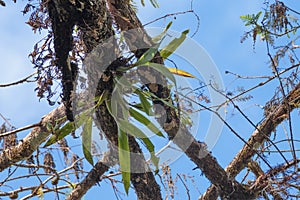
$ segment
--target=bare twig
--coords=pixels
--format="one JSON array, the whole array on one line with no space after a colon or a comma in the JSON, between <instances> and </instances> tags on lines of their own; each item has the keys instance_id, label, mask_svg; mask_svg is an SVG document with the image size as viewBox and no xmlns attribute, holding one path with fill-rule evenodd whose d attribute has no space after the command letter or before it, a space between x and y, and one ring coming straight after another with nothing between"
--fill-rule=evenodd
<instances>
[{"instance_id":1,"label":"bare twig","mask_svg":"<svg viewBox=\"0 0 300 200\"><path fill-rule=\"evenodd\" d=\"M273 130L285 119L288 117L287 112L286 106L283 101L278 107L275 113L272 113L266 117L263 121L252 134L247 143L240 151L235 157L225 170L230 177L234 178L239 172L245 168L247 164L250 160L256 153L255 148L253 148L261 145L265 141L265 137L261 133L262 131L266 135L270 135ZM296 106L296 105L300 103L300 84L299 82L291 92L287 95L287 99L290 105L291 112ZM201 200L216 199L217 197L217 188L212 185L201 198Z\"/></svg>"},{"instance_id":2,"label":"bare twig","mask_svg":"<svg viewBox=\"0 0 300 200\"><path fill-rule=\"evenodd\" d=\"M279 82L280 88L282 94L284 99L284 103L286 107L287 110L289 129L291 139L292 153L294 160L296 161L297 158L296 154L295 149L293 138L294 138L293 133L292 124L291 112L288 100L287 100L285 92L283 85L282 80L278 72L277 67L277 63L276 63L271 55L269 47L269 43L267 39L266 41L267 53L271 61L272 65L272 69Z\"/></svg>"},{"instance_id":3,"label":"bare twig","mask_svg":"<svg viewBox=\"0 0 300 200\"><path fill-rule=\"evenodd\" d=\"M39 123L35 123L37 124L28 125L21 128L10 131L0 134L0 137L2 137L17 133L22 131L36 127L42 125Z\"/></svg>"},{"instance_id":4,"label":"bare twig","mask_svg":"<svg viewBox=\"0 0 300 200\"><path fill-rule=\"evenodd\" d=\"M158 18L155 19L147 23L143 24L143 26L146 26L162 19L173 16L180 15L188 13L191 13L195 11L191 10L186 10L188 11L184 11L173 13L167 14Z\"/></svg>"},{"instance_id":5,"label":"bare twig","mask_svg":"<svg viewBox=\"0 0 300 200\"><path fill-rule=\"evenodd\" d=\"M188 187L184 181L181 177L182 176L177 173L177 178L178 176L180 180L184 186L188 197L187 199L190 200L191 199L190 195L190 191Z\"/></svg>"},{"instance_id":6,"label":"bare twig","mask_svg":"<svg viewBox=\"0 0 300 200\"><path fill-rule=\"evenodd\" d=\"M22 79L15 82L4 84L0 84L0 87L7 87L19 84L26 82L34 82L32 81L27 80L37 74L36 72L32 74Z\"/></svg>"}]
</instances>

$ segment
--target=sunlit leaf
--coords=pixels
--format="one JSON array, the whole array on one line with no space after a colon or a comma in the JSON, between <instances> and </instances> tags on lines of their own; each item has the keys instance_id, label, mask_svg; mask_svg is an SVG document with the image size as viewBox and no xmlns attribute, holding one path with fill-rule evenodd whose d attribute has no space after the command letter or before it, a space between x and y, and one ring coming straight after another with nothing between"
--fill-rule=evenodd
<instances>
[{"instance_id":1,"label":"sunlit leaf","mask_svg":"<svg viewBox=\"0 0 300 200\"><path fill-rule=\"evenodd\" d=\"M138 60L138 61L133 65L138 66L142 65L152 60L158 51L158 46L159 48L160 43L155 44L152 48L151 46Z\"/></svg>"},{"instance_id":2,"label":"sunlit leaf","mask_svg":"<svg viewBox=\"0 0 300 200\"><path fill-rule=\"evenodd\" d=\"M88 162L92 165L93 165L93 160L91 152L91 148L92 132L92 117L89 117L87 121L85 123L83 127L82 138L82 147L84 155Z\"/></svg>"},{"instance_id":3,"label":"sunlit leaf","mask_svg":"<svg viewBox=\"0 0 300 200\"><path fill-rule=\"evenodd\" d=\"M129 112L131 116L141 123L143 124L150 130L154 133L159 136L164 137L164 136L160 130L147 118L143 115L134 109L133 108L129 108Z\"/></svg>"},{"instance_id":4,"label":"sunlit leaf","mask_svg":"<svg viewBox=\"0 0 300 200\"><path fill-rule=\"evenodd\" d=\"M147 99L145 95L146 94L144 94L139 90L135 90L135 94L136 92L139 96L140 102L141 100L141 106L142 106L145 113L150 116L154 114L151 111L152 107L150 103Z\"/></svg>"},{"instance_id":5,"label":"sunlit leaf","mask_svg":"<svg viewBox=\"0 0 300 200\"><path fill-rule=\"evenodd\" d=\"M127 134L119 128L118 140L119 148L119 161L122 174L122 176L124 188L127 194L128 194L129 189L130 185L130 152Z\"/></svg>"},{"instance_id":6,"label":"sunlit leaf","mask_svg":"<svg viewBox=\"0 0 300 200\"><path fill-rule=\"evenodd\" d=\"M151 156L151 160L156 167L157 169L158 167L158 162L159 158L155 156L154 146L150 139L137 127L131 123L127 120L120 120L118 121L117 121L119 128L125 132L126 132L129 134L142 140L146 147L149 152L150 152Z\"/></svg>"},{"instance_id":7,"label":"sunlit leaf","mask_svg":"<svg viewBox=\"0 0 300 200\"><path fill-rule=\"evenodd\" d=\"M49 139L44 146L45 147L47 147L55 143L61 139L68 135L73 131L76 129L74 123L75 122L69 122L65 124L62 128L58 130L58 132L52 135Z\"/></svg>"},{"instance_id":8,"label":"sunlit leaf","mask_svg":"<svg viewBox=\"0 0 300 200\"><path fill-rule=\"evenodd\" d=\"M160 56L165 59L169 57L182 43L186 38L187 33L188 35L189 30L185 30L185 32L184 30L179 38L176 38L171 41L171 42L162 49L160 51Z\"/></svg>"},{"instance_id":9,"label":"sunlit leaf","mask_svg":"<svg viewBox=\"0 0 300 200\"><path fill-rule=\"evenodd\" d=\"M172 22L173 21L169 22L163 31L163 32L158 35L153 37L152 40L152 41L156 43L162 40L163 36L166 34L167 30L171 27L172 23Z\"/></svg>"},{"instance_id":10,"label":"sunlit leaf","mask_svg":"<svg viewBox=\"0 0 300 200\"><path fill-rule=\"evenodd\" d=\"M87 110L83 112L77 117L76 118L75 122L69 122L67 123L62 127L55 132L49 139L44 146L45 147L47 147L55 143L68 135L74 131L84 123L88 119L90 115L89 114L90 110Z\"/></svg>"},{"instance_id":11,"label":"sunlit leaf","mask_svg":"<svg viewBox=\"0 0 300 200\"><path fill-rule=\"evenodd\" d=\"M101 94L97 100L96 107L97 107L103 103L108 97L108 91L106 90L104 90L102 94Z\"/></svg>"},{"instance_id":12,"label":"sunlit leaf","mask_svg":"<svg viewBox=\"0 0 300 200\"><path fill-rule=\"evenodd\" d=\"M178 68L168 68L169 71L174 74L185 77L195 78L196 77L191 74L185 71L177 69Z\"/></svg>"}]
</instances>

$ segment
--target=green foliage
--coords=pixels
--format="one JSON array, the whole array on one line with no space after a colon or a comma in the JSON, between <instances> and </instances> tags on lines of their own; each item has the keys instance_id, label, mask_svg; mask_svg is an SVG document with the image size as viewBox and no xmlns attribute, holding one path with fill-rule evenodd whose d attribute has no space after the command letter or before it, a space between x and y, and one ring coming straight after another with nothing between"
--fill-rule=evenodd
<instances>
[{"instance_id":1,"label":"green foliage","mask_svg":"<svg viewBox=\"0 0 300 200\"><path fill-rule=\"evenodd\" d=\"M135 66L140 66L152 60L158 51L158 47L160 46L160 43L158 43L156 44L152 47L147 50L139 59L134 65Z\"/></svg>"},{"instance_id":2,"label":"green foliage","mask_svg":"<svg viewBox=\"0 0 300 200\"><path fill-rule=\"evenodd\" d=\"M152 41L156 43L162 40L164 37L167 31L168 31L172 24L172 21L168 23L163 32L158 35L153 37L152 40Z\"/></svg>"},{"instance_id":3,"label":"green foliage","mask_svg":"<svg viewBox=\"0 0 300 200\"><path fill-rule=\"evenodd\" d=\"M154 8L159 8L159 5L156 0L150 0L150 1ZM143 0L141 0L141 3L144 7L145 5L145 1Z\"/></svg>"},{"instance_id":4,"label":"green foliage","mask_svg":"<svg viewBox=\"0 0 300 200\"><path fill-rule=\"evenodd\" d=\"M186 36L189 32L189 30L185 30L185 32L184 30L179 38L176 38L174 39L160 51L160 56L165 59L169 57L183 42L186 38Z\"/></svg>"},{"instance_id":5,"label":"green foliage","mask_svg":"<svg viewBox=\"0 0 300 200\"><path fill-rule=\"evenodd\" d=\"M118 141L119 149L118 147L119 158L119 162L121 170L124 188L127 194L130 186L130 152L127 134L123 131L120 129L119 128Z\"/></svg>"},{"instance_id":6,"label":"green foliage","mask_svg":"<svg viewBox=\"0 0 300 200\"><path fill-rule=\"evenodd\" d=\"M240 17L245 24L245 26L249 26L252 25L256 26L258 22L257 22L260 17L262 13L261 11L256 14L251 14L251 15L249 14L240 16Z\"/></svg>"},{"instance_id":7,"label":"green foliage","mask_svg":"<svg viewBox=\"0 0 300 200\"><path fill-rule=\"evenodd\" d=\"M131 116L144 125L150 130L154 133L159 136L164 137L164 135L162 133L150 120L140 113L133 108L129 108L129 112Z\"/></svg>"},{"instance_id":8,"label":"green foliage","mask_svg":"<svg viewBox=\"0 0 300 200\"><path fill-rule=\"evenodd\" d=\"M91 148L92 132L92 117L89 117L85 123L84 123L82 135L82 147L84 155L88 162L92 165L93 165L93 160L91 152Z\"/></svg>"},{"instance_id":9,"label":"green foliage","mask_svg":"<svg viewBox=\"0 0 300 200\"><path fill-rule=\"evenodd\" d=\"M119 127L122 131L126 132L131 135L142 140L145 145L151 156L151 160L154 165L156 167L156 171L158 169L158 165L159 159L155 154L155 149L153 144L149 138L137 127L131 123L127 120L118 120L118 122L117 122Z\"/></svg>"},{"instance_id":10,"label":"green foliage","mask_svg":"<svg viewBox=\"0 0 300 200\"><path fill-rule=\"evenodd\" d=\"M93 165L93 158L91 153L92 137L92 129L93 123L92 114L97 107L105 103L108 110L115 120L118 127L119 162L122 173L122 177L126 193L128 193L130 185L130 149L128 139L128 134L138 139L144 144L150 155L150 159L155 167L155 171L158 171L159 158L155 154L155 147L150 139L140 128L146 128L159 137L164 137L162 131L148 118L155 115L153 114L151 99L156 99L173 108L177 109L169 99L163 99L159 98L149 91L141 89L136 82L131 82L122 76L116 75L114 78L114 86L113 98L109 98L110 96L109 92L105 90L100 96L94 99L95 105L90 108L85 108L85 102L79 102L83 110L76 118L75 122L68 122L60 128L54 128L49 125L49 129L56 130L46 143L45 146L46 147L58 141L82 126L82 147L83 153L87 161ZM189 31L183 31L180 37L174 39L159 51L159 48L168 30L172 24L172 22L170 22L162 33L156 36L157 43L146 51L137 61L128 67L125 67L120 70L125 73L134 68L138 68L142 66L146 66L155 70L165 77L176 86L176 80L174 76L166 66L162 64L154 63L152 61L156 55L160 55L164 59L168 58L184 41ZM129 93L137 96L140 102L136 103L130 104L125 97ZM153 5L158 6L155 0L150 1ZM134 124L134 122L138 122L138 124Z\"/></svg>"},{"instance_id":11,"label":"green foliage","mask_svg":"<svg viewBox=\"0 0 300 200\"><path fill-rule=\"evenodd\" d=\"M146 97L141 91L137 89L136 91L135 89L135 93L137 93L139 97L141 103L141 107L144 109L140 109L140 110L145 112L148 116L153 115L152 111L151 107L152 108L151 104L149 102Z\"/></svg>"},{"instance_id":12,"label":"green foliage","mask_svg":"<svg viewBox=\"0 0 300 200\"><path fill-rule=\"evenodd\" d=\"M290 39L292 35L296 35L296 33L300 27L298 22L298 18L293 15L298 13L293 10L289 9L282 1L276 1L265 8L263 12L259 12L256 14L249 14L241 16L240 17L245 24L245 26L251 26L251 30L245 33L241 40L242 43L247 37L251 36L255 44L258 35L262 41L267 41L269 45L275 47L274 40L275 42L275 38L282 37L286 37L286 39Z\"/></svg>"},{"instance_id":13,"label":"green foliage","mask_svg":"<svg viewBox=\"0 0 300 200\"><path fill-rule=\"evenodd\" d=\"M76 128L74 122L69 122L67 123L55 133L50 137L44 146L45 147L47 147L55 143L71 133L71 132L76 130Z\"/></svg>"}]
</instances>

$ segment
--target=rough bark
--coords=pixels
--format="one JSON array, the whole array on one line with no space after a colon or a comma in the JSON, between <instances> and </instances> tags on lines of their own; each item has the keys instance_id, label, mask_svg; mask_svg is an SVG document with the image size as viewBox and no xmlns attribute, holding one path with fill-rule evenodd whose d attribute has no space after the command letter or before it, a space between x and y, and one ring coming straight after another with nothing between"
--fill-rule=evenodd
<instances>
[{"instance_id":1,"label":"rough bark","mask_svg":"<svg viewBox=\"0 0 300 200\"><path fill-rule=\"evenodd\" d=\"M109 167L114 165L117 164L117 156L115 151L111 150L106 154L104 155L103 159L98 161L92 169L84 179L78 184L76 186L69 195L66 199L67 200L74 200L81 199L91 187L101 181L101 178L103 174L107 171L108 171Z\"/></svg>"},{"instance_id":2,"label":"rough bark","mask_svg":"<svg viewBox=\"0 0 300 200\"><path fill-rule=\"evenodd\" d=\"M32 130L18 145L4 150L0 155L0 171L2 171L7 168L13 164L26 159L31 156L34 151L44 142L45 142L47 138L52 132L48 128L50 123L53 127L56 125L60 125L66 121L65 116L65 107L62 105L52 111L48 114L44 116L40 122L40 126L37 127Z\"/></svg>"},{"instance_id":3,"label":"rough bark","mask_svg":"<svg viewBox=\"0 0 300 200\"><path fill-rule=\"evenodd\" d=\"M244 146L240 151L234 158L230 164L225 169L229 177L233 178L237 176L247 165L256 152L254 147L259 147L271 134L280 123L288 117L288 111L292 111L294 109L299 105L300 101L300 84L297 84L293 90L288 93L287 98L287 102L289 102L289 108L287 108L285 101L282 101L280 105L272 112L271 112L252 134L248 141L247 140L248 145L244 145ZM217 189L213 184L200 199L205 200L217 199Z\"/></svg>"},{"instance_id":4,"label":"rough bark","mask_svg":"<svg viewBox=\"0 0 300 200\"><path fill-rule=\"evenodd\" d=\"M144 157L141 149L133 136L128 135L129 141L130 152L134 154L134 156L131 156L131 181L139 199L142 200L150 200L155 199L159 200L162 199L159 186L157 183L153 174L149 169L148 165ZM96 117L99 124L106 137L111 143L111 148L118 147L118 128L113 116L110 115L106 105L101 104L96 110ZM104 81L103 79L99 80L98 91L97 89L96 97L103 93L104 89L111 92L113 88L113 81L111 77L109 80ZM137 173L136 171L140 171L142 173Z\"/></svg>"},{"instance_id":5,"label":"rough bark","mask_svg":"<svg viewBox=\"0 0 300 200\"><path fill-rule=\"evenodd\" d=\"M83 41L86 47L86 52L92 54L97 52L98 58L97 65L93 65L93 63L89 62L90 66L85 66L85 68L89 77L89 85L97 85L97 89L94 97L100 96L105 91L111 93L114 88L113 78L116 67L120 66L122 62L118 60L109 60L114 57L112 56L117 54L117 49L116 42L110 37L113 35L112 26L110 15L106 7L106 2L104 1L95 0L95 2L84 8L78 25L83 34ZM148 199L161 199L160 187L156 182L153 173L149 171L148 167L142 152L138 144L132 136L129 136L130 151L136 155L135 160L131 159L131 166L136 167L136 165L143 166L147 169L139 169L145 173L131 173L131 181L139 199L147 200ZM103 104L96 108L96 120L108 140L111 144L111 148L118 147L118 128L114 119L110 114L104 102ZM96 75L98 71L102 71L101 77ZM98 48L100 44L104 49ZM126 4L124 0L121 4Z\"/></svg>"},{"instance_id":6,"label":"rough bark","mask_svg":"<svg viewBox=\"0 0 300 200\"><path fill-rule=\"evenodd\" d=\"M77 65L71 62L69 58L69 51L73 49L72 40L72 36L73 28L79 16L79 12L75 6L71 1L63 0L54 0L52 1L47 1L47 7L49 15L51 21L52 29L54 37L54 45L56 60L56 64L58 68L61 72L62 76L61 80L62 84L63 97L62 99L66 109L66 115L69 121L74 121L74 118L72 110L72 95L76 77L77 73Z\"/></svg>"},{"instance_id":7,"label":"rough bark","mask_svg":"<svg viewBox=\"0 0 300 200\"><path fill-rule=\"evenodd\" d=\"M237 199L237 198L248 199L254 198L250 192L246 191L244 187L236 181L229 178L223 168L219 165L217 161L206 149L206 144L196 141L195 139L188 131L185 127L180 127L180 121L176 113L175 109L163 103L162 101L153 99L154 108L157 105L161 105L156 107L161 109L155 109L156 114L161 117L157 119L168 135L170 140L171 140L183 150L186 154L201 170L208 179L219 187L220 191L219 195L224 198ZM138 49L138 47L151 47L152 44L151 39L146 33L131 7L125 4L120 4L118 0L110 1L110 8L115 20L120 22L120 27L122 31L126 31L128 44L132 52L134 52L137 57L141 56L145 49ZM147 70L152 75L150 80L147 76L142 76L143 81L151 92L157 96L172 103L170 96L170 91L167 87L167 83L165 77L151 69L143 68L143 70ZM163 64L163 60L157 55L152 62ZM134 31L127 31L134 28ZM153 83L153 76L156 79ZM165 110L166 115L162 115L163 114ZM165 109L162 111L161 106Z\"/></svg>"}]
</instances>

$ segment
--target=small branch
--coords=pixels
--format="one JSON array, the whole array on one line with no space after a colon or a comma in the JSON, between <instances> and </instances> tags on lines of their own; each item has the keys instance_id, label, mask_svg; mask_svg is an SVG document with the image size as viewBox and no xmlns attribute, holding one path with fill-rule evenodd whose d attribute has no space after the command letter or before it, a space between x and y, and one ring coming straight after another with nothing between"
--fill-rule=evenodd
<instances>
[{"instance_id":1,"label":"small branch","mask_svg":"<svg viewBox=\"0 0 300 200\"><path fill-rule=\"evenodd\" d=\"M142 25L145 26L146 26L162 19L173 16L178 15L180 15L188 13L192 13L195 11L191 10L186 10L188 11L182 11L174 13L167 14L158 18L156 18L156 19L149 22L145 24Z\"/></svg>"},{"instance_id":2,"label":"small branch","mask_svg":"<svg viewBox=\"0 0 300 200\"><path fill-rule=\"evenodd\" d=\"M97 183L103 179L101 178L106 171L108 171L109 167L115 165L117 160L116 155L117 157L116 153L111 150L104 156L104 158L103 159L98 161L92 169L82 181L76 185L76 186L69 195L66 199L67 200L74 200L81 199L88 190ZM116 159L112 159L112 157L114 158Z\"/></svg>"},{"instance_id":3,"label":"small branch","mask_svg":"<svg viewBox=\"0 0 300 200\"><path fill-rule=\"evenodd\" d=\"M289 128L291 140L292 154L292 155L295 161L297 159L293 138L293 133L292 124L291 112L290 108L289 103L287 100L285 92L282 81L281 77L278 72L277 67L278 64L276 63L271 55L269 47L269 43L268 40L266 40L267 54L269 57L271 61L272 65L271 65L273 72L277 78L279 82L281 92L283 96L284 100L283 104L284 103L285 104L287 111L288 118L287 116Z\"/></svg>"},{"instance_id":4,"label":"small branch","mask_svg":"<svg viewBox=\"0 0 300 200\"><path fill-rule=\"evenodd\" d=\"M2 137L17 133L18 132L19 132L29 129L42 125L39 123L35 123L37 124L33 124L31 125L25 126L21 128L10 131L0 134L0 137Z\"/></svg>"},{"instance_id":5,"label":"small branch","mask_svg":"<svg viewBox=\"0 0 300 200\"><path fill-rule=\"evenodd\" d=\"M246 90L231 98L232 100L236 99L241 96L257 88L261 87L274 79L278 77L275 75L266 80L262 82L261 82L254 86ZM278 73L280 75L292 69L300 66L300 63L293 65L290 67L285 69ZM226 104L227 103L229 102L227 101L223 103L218 107L220 107Z\"/></svg>"},{"instance_id":6,"label":"small branch","mask_svg":"<svg viewBox=\"0 0 300 200\"><path fill-rule=\"evenodd\" d=\"M282 165L280 165L276 167L275 168L270 170L266 173L260 176L250 188L251 191L252 189L254 193L260 193L260 191L266 187L266 184L268 188L269 187L268 184L269 180L276 176L277 175L284 172L285 171L291 167L297 165L300 161L300 159L296 159L298 160L293 160L286 164ZM283 184L285 184L284 182Z\"/></svg>"},{"instance_id":7,"label":"small branch","mask_svg":"<svg viewBox=\"0 0 300 200\"><path fill-rule=\"evenodd\" d=\"M179 174L177 172L177 175L184 186L188 197L188 200L192 199L190 197L190 191L188 187Z\"/></svg>"},{"instance_id":8,"label":"small branch","mask_svg":"<svg viewBox=\"0 0 300 200\"><path fill-rule=\"evenodd\" d=\"M233 72L227 71L225 71L225 74L231 74L237 77L237 78L246 79L269 79L273 77L271 76L243 76Z\"/></svg>"},{"instance_id":9,"label":"small branch","mask_svg":"<svg viewBox=\"0 0 300 200\"><path fill-rule=\"evenodd\" d=\"M257 128L252 134L247 143L234 158L225 170L229 176L233 178L243 170L254 155L256 154L255 147L262 145L265 140L265 135L270 135L280 123L288 117L288 111L284 102L282 102L278 107L276 111L268 115L265 119ZM287 96L287 102L289 102L290 111L296 108L296 107L300 102L300 82L295 87ZM216 187L212 185L201 198L201 200L216 199L217 189ZM260 134L264 132L264 135Z\"/></svg>"},{"instance_id":10,"label":"small branch","mask_svg":"<svg viewBox=\"0 0 300 200\"><path fill-rule=\"evenodd\" d=\"M23 142L21 142L17 145L10 148L4 150L0 155L0 172L2 171L13 164L25 159L29 157L39 146L39 145L43 143L51 133L47 128L47 124L51 123L52 124L56 123L56 125L60 125L65 122L64 117L65 119L65 109L63 105L61 105L55 109L48 114L43 117L41 121L39 126L35 127L23 140Z\"/></svg>"},{"instance_id":11,"label":"small branch","mask_svg":"<svg viewBox=\"0 0 300 200\"><path fill-rule=\"evenodd\" d=\"M50 188L44 189L40 192L42 193L46 193L56 191L54 192L58 192L60 190L65 189L69 189L70 187L70 185L66 185L62 186L55 186L54 188ZM31 198L33 196L30 194L20 199L21 200L26 200ZM35 188L37 187L33 188L33 189L37 189Z\"/></svg>"},{"instance_id":12,"label":"small branch","mask_svg":"<svg viewBox=\"0 0 300 200\"><path fill-rule=\"evenodd\" d=\"M36 72L18 81L6 84L0 84L0 87L7 87L23 83L24 82L34 82L32 81L27 80L32 77L36 74L38 74Z\"/></svg>"}]
</instances>

